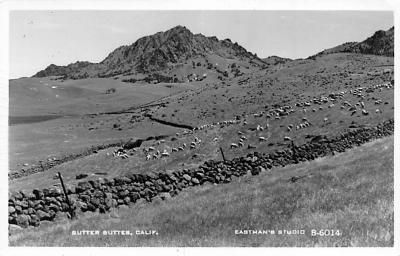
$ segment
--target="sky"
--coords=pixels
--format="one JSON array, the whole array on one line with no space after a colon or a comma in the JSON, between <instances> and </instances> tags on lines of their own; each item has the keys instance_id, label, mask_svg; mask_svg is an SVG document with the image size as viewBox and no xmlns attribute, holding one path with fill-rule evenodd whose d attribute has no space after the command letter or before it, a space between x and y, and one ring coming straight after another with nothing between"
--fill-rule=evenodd
<instances>
[{"instance_id":1,"label":"sky","mask_svg":"<svg viewBox=\"0 0 400 256\"><path fill-rule=\"evenodd\" d=\"M178 25L186 26L192 33L201 33L207 36L215 36L219 39L229 38L243 47L262 58L274 55L293 59L300 58L305 58L322 50L350 41L361 41L372 35L376 30L386 30L393 26L393 13L389 11L94 11L11 11L9 23L9 66L10 78L17 78L25 76L31 76L51 64L64 65L78 61L100 62L112 51L122 45L130 45L141 37L167 30Z\"/></svg>"}]
</instances>

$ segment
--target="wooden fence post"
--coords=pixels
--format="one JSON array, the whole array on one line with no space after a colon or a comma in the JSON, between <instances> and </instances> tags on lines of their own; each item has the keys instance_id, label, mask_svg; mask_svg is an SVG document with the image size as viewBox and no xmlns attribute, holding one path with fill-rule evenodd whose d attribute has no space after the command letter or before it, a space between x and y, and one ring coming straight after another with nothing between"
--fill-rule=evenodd
<instances>
[{"instance_id":1,"label":"wooden fence post","mask_svg":"<svg viewBox=\"0 0 400 256\"><path fill-rule=\"evenodd\" d=\"M224 162L226 162L226 161L223 151L221 147L219 147L222 157Z\"/></svg>"},{"instance_id":2,"label":"wooden fence post","mask_svg":"<svg viewBox=\"0 0 400 256\"><path fill-rule=\"evenodd\" d=\"M72 220L75 216L75 213L73 208L72 207L68 197L67 192L65 188L63 180L61 175L59 171L58 174L64 193L66 198L66 201L68 205L70 212L71 218Z\"/></svg>"}]
</instances>

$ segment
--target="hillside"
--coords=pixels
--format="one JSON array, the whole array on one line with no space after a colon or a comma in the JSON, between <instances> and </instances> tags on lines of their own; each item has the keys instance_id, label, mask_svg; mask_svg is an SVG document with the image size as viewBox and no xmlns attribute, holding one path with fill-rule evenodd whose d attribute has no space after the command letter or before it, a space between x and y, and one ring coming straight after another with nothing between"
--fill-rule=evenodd
<instances>
[{"instance_id":1,"label":"hillside","mask_svg":"<svg viewBox=\"0 0 400 256\"><path fill-rule=\"evenodd\" d=\"M128 208L116 210L106 214L95 213L82 215L76 220L68 221L62 218L55 224L48 223L31 230L11 231L10 246L170 246L250 246L256 247L283 246L327 247L372 246L393 246L393 136L371 142L347 152L301 164L275 168L255 176L244 176L234 179L231 183L216 186L210 183L184 190L179 194L165 201L159 198L151 203L137 203ZM158 231L158 236L70 236L72 230L128 230L132 232L149 229ZM290 230L294 228L305 231L305 235L236 235L235 230ZM311 236L311 229L333 229L340 231L333 236ZM307 177L294 183L287 180L299 175Z\"/></svg>"},{"instance_id":2,"label":"hillside","mask_svg":"<svg viewBox=\"0 0 400 256\"><path fill-rule=\"evenodd\" d=\"M63 66L50 65L44 70L38 72L34 77L57 76L76 79L91 77L110 77L120 75L127 75L148 74L157 73L158 79L176 81L185 81L185 76L192 75L190 67L193 69L201 69L204 73L208 73L207 70L214 70L224 75L229 64L236 64L244 63L247 69L251 64L251 66L260 68L264 65L263 61L254 54L249 52L237 43L233 43L230 39L219 40L215 36L207 37L201 34L194 34L183 26L177 26L169 30L140 38L134 44L119 47L109 54L104 60L99 63L79 62ZM174 77L167 77L176 70L185 71L179 77L176 72ZM222 59L220 64L217 59ZM168 74L162 73L166 70Z\"/></svg>"},{"instance_id":3,"label":"hillside","mask_svg":"<svg viewBox=\"0 0 400 256\"><path fill-rule=\"evenodd\" d=\"M380 30L376 32L372 36L361 42L348 42L332 48L323 51L317 54L310 57L310 58L321 55L342 52L356 53L377 55L388 56L394 57L394 27L393 27L386 31Z\"/></svg>"}]
</instances>

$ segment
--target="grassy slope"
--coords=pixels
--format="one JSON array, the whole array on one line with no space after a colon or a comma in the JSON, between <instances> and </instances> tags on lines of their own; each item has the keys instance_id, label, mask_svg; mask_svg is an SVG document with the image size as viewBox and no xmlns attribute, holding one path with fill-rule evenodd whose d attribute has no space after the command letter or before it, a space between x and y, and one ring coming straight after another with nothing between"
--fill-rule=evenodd
<instances>
[{"instance_id":1,"label":"grassy slope","mask_svg":"<svg viewBox=\"0 0 400 256\"><path fill-rule=\"evenodd\" d=\"M148 204L135 205L128 210L119 210L118 214L106 215L82 216L78 220L17 232L9 237L10 245L61 246L393 246L393 136L369 143L344 153L306 163L274 169L270 172L254 176L244 176L228 184L215 186L211 184L186 190L168 201L159 201ZM119 230L154 229L158 230L159 236L99 237L70 236L72 230ZM234 229L305 229L307 234L298 236L258 235L247 236L234 234ZM343 234L339 237L310 237L310 229L339 229ZM287 180L294 175L309 175L295 183L291 183Z\"/></svg>"},{"instance_id":2,"label":"grassy slope","mask_svg":"<svg viewBox=\"0 0 400 256\"><path fill-rule=\"evenodd\" d=\"M135 86L110 79L88 79L68 81L63 82L50 80L49 78L21 78L10 82L10 116L22 116L27 118L31 115L33 119L38 115L42 116L51 113L79 114L115 111L137 106L186 90L197 89L191 84L162 84L139 86ZM129 122L132 115L123 114L116 116L108 116L102 115L91 118L77 116L57 119L38 123L22 124L9 127L10 155L10 168L14 169L19 164L36 162L47 158L81 150L91 146L131 137L138 137L169 133L171 128L151 123L146 123L142 125L133 125ZM125 124L123 132L113 128L113 124L123 122ZM111 87L117 88L117 93L105 95L104 91ZM97 129L89 131L89 126ZM52 86L58 86L55 90ZM56 99L56 95L61 96ZM102 129L97 130L98 126Z\"/></svg>"},{"instance_id":3,"label":"grassy slope","mask_svg":"<svg viewBox=\"0 0 400 256\"><path fill-rule=\"evenodd\" d=\"M176 93L193 88L191 84L166 84L142 85L133 85L128 83L124 83L113 79L90 79L59 81L52 80L48 78L23 78L10 81L10 116L28 116L52 114L56 113L65 114L79 114L115 111L139 105ZM105 91L110 88L115 88L116 92L112 94L105 94Z\"/></svg>"}]
</instances>

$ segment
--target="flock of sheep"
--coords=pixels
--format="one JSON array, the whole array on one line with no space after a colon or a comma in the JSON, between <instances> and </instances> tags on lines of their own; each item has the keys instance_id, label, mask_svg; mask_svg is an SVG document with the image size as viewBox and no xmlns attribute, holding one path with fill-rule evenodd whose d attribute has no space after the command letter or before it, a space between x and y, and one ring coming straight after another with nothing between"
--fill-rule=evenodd
<instances>
[{"instance_id":1,"label":"flock of sheep","mask_svg":"<svg viewBox=\"0 0 400 256\"><path fill-rule=\"evenodd\" d=\"M255 118L265 117L267 123L263 125L258 124L256 128L250 128L249 131L257 131L259 143L266 142L271 136L269 121L284 118L297 111L293 107L297 107L302 110L303 114L308 112L313 105L319 105L319 111L324 109L322 105L329 104L327 108L332 108L341 101L340 109L343 110L347 107L353 116L359 109L364 116L370 114L365 108L365 103L361 100L353 105L347 101L343 101L343 97L348 93L362 99L366 98L364 92L371 92L378 88L381 92L383 88L390 89L394 87L390 82L367 87L360 87L356 89L342 91L338 93L331 93L327 96L314 97L312 100L294 103L294 106L286 105L274 108L267 111L261 111L250 115ZM194 140L190 142L188 146L184 143L174 147L166 149L159 149L155 147L165 143L165 139L157 141L156 145L146 147L142 149L146 161L168 157L176 152L183 151L187 149L192 150L198 148L203 141L194 134L198 131L208 130L217 127L221 128L230 125L240 124L247 125L246 119L249 115L245 115L244 118L239 118L206 124L201 125L191 130L184 130L182 134L176 132L176 137L180 137L190 135L194 135ZM313 124L304 116L299 123L286 125L286 132L293 132L296 130L307 128ZM230 143L230 149L244 147L248 139L242 131L237 131L238 141ZM128 153L122 149L117 149L113 154L115 157L128 158ZM373 104L378 105L382 104L382 100L375 100ZM291 137L286 136L282 139L285 141L292 141ZM328 122L328 117L323 117L323 123ZM218 142L219 138L215 137L212 142ZM312 108L311 112L317 112L317 108ZM381 113L381 109L376 109L376 113ZM248 148L256 148L248 143ZM136 149L131 150L136 151Z\"/></svg>"}]
</instances>

